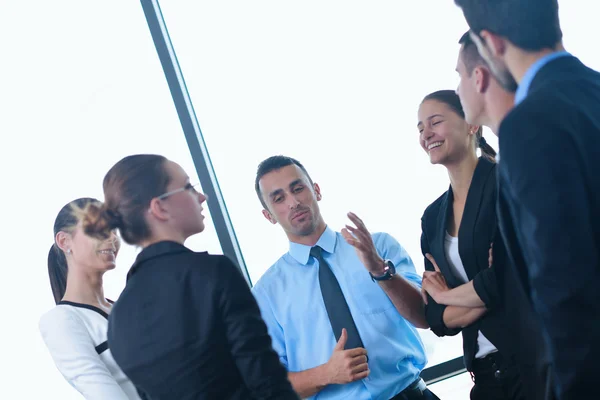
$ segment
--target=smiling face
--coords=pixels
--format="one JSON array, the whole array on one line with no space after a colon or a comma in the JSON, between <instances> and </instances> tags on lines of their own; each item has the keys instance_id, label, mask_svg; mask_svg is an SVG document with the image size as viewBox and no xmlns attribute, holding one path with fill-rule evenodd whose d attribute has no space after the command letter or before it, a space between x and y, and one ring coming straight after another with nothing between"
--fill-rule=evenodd
<instances>
[{"instance_id":1,"label":"smiling face","mask_svg":"<svg viewBox=\"0 0 600 400\"><path fill-rule=\"evenodd\" d=\"M282 227L291 241L300 242L302 237L310 236L325 226L317 203L321 198L320 190L318 184L311 184L307 175L297 165L288 165L272 171L260 177L259 186L263 199L268 209L263 210L263 214L272 224L279 223Z\"/></svg>"},{"instance_id":2,"label":"smiling face","mask_svg":"<svg viewBox=\"0 0 600 400\"><path fill-rule=\"evenodd\" d=\"M70 268L77 268L87 273L104 272L114 269L116 265L116 260L120 247L120 241L114 230L106 240L99 240L85 234L83 231L81 221L75 227L68 232L62 231L58 232L56 240L62 250L66 252L68 260L70 258Z\"/></svg>"},{"instance_id":3,"label":"smiling face","mask_svg":"<svg viewBox=\"0 0 600 400\"><path fill-rule=\"evenodd\" d=\"M419 108L418 115L418 120L419 140L422 148L429 156L431 164L440 164L446 166L450 164L459 162L470 153L475 152L473 140L473 135L476 131L466 121L443 102L436 100L425 100Z\"/></svg>"}]
</instances>

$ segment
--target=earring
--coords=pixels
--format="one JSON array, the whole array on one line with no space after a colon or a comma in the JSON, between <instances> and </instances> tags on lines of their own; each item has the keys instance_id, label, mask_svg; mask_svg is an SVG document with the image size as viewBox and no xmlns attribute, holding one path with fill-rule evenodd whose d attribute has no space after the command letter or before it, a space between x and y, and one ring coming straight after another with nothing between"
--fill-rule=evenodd
<instances>
[{"instance_id":1,"label":"earring","mask_svg":"<svg viewBox=\"0 0 600 400\"><path fill-rule=\"evenodd\" d=\"M67 255L70 255L71 253L71 249L67 249L66 252Z\"/></svg>"}]
</instances>

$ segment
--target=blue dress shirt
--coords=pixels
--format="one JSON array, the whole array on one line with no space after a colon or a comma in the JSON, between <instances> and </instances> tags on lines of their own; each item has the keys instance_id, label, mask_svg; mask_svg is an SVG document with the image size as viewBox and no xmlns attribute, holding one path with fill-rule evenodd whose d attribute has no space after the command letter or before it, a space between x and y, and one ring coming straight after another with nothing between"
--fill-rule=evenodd
<instances>
[{"instance_id":1,"label":"blue dress shirt","mask_svg":"<svg viewBox=\"0 0 600 400\"><path fill-rule=\"evenodd\" d=\"M571 54L565 51L551 53L541 58L531 65L523 77L519 85L515 94L515 105L519 104L523 100L525 99L528 93L531 84L536 75L542 67L551 61L557 58L567 56L571 56Z\"/></svg>"},{"instance_id":2,"label":"blue dress shirt","mask_svg":"<svg viewBox=\"0 0 600 400\"><path fill-rule=\"evenodd\" d=\"M344 385L329 385L310 399L388 400L416 380L427 361L423 344L414 326L401 316L380 286L371 280L368 272L357 256L356 250L346 242L342 235L327 227L316 245L321 246L324 251L323 255L339 282L369 357L370 376L365 379ZM278 354L283 365L291 372L300 372L324 364L329 360L336 342L320 291L317 260L308 255L312 247L290 242L290 249L263 276L252 289L273 341L273 347ZM371 236L381 258L392 260L398 273L417 287L421 286L421 277L416 273L412 260L402 246L390 234L376 233Z\"/></svg>"}]
</instances>

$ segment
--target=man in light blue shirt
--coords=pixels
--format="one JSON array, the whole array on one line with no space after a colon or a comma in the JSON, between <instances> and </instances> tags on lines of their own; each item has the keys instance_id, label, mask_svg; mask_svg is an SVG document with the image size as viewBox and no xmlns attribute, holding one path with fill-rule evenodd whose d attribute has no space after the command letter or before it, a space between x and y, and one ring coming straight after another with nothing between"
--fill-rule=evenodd
<instances>
[{"instance_id":1,"label":"man in light blue shirt","mask_svg":"<svg viewBox=\"0 0 600 400\"><path fill-rule=\"evenodd\" d=\"M419 375L427 361L423 345L415 327L427 328L420 291L421 281L408 254L393 237L384 233L370 234L360 219L352 213L347 214L355 226L347 225L340 234L327 227L320 213L318 202L322 198L319 186L312 181L302 164L290 157L274 156L259 164L256 180L256 190L264 209L263 214L272 224L281 224L290 242L289 251L280 258L254 286L253 291L281 362L288 369L290 381L301 397L315 399L438 399L425 386Z\"/></svg>"}]
</instances>

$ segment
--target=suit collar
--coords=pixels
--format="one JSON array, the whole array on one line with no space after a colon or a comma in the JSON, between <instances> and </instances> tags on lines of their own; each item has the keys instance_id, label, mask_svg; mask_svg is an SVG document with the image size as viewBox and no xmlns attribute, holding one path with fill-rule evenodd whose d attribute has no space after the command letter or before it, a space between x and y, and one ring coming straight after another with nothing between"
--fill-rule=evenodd
<instances>
[{"instance_id":1,"label":"suit collar","mask_svg":"<svg viewBox=\"0 0 600 400\"><path fill-rule=\"evenodd\" d=\"M560 51L551 53L541 58L531 65L521 80L519 85L515 94L515 105L519 104L523 100L524 100L528 93L531 85L539 71L554 60L565 56L572 57L571 54L565 51Z\"/></svg>"},{"instance_id":2,"label":"suit collar","mask_svg":"<svg viewBox=\"0 0 600 400\"><path fill-rule=\"evenodd\" d=\"M332 254L335 250L337 240L337 236L335 232L327 226L325 230L315 245L316 246L320 246L325 252ZM309 260L310 254L311 246L307 246L299 243L290 242L289 249L289 253L295 260L304 265L307 265Z\"/></svg>"},{"instance_id":3,"label":"suit collar","mask_svg":"<svg viewBox=\"0 0 600 400\"><path fill-rule=\"evenodd\" d=\"M487 180L495 165L483 157L480 157L474 172L472 180L468 192L464 210L460 225L458 230L459 246L459 253L468 276L471 278L478 272L476 261L469 258L474 256L473 252L461 251L464 248L474 248L470 245L474 239L475 227L483 199L483 191ZM450 270L445 248L445 240L449 218L453 217L453 193L451 185L441 203L437 229L438 235L436 246L438 246L444 256L442 262L437 263L445 277L450 277L449 282L453 288L461 284Z\"/></svg>"},{"instance_id":4,"label":"suit collar","mask_svg":"<svg viewBox=\"0 0 600 400\"><path fill-rule=\"evenodd\" d=\"M171 241L162 241L150 245L142 250L138 255L133 265L127 275L127 280L135 273L144 262L157 257L185 252L193 252L190 249L179 243Z\"/></svg>"},{"instance_id":5,"label":"suit collar","mask_svg":"<svg viewBox=\"0 0 600 400\"><path fill-rule=\"evenodd\" d=\"M435 245L438 249L437 254L442 254L441 259L435 259L441 272L448 282L450 287L454 288L460 285L460 283L457 278L451 270L449 264L445 248L445 240L448 224L448 220L452 214L453 196L451 185L442 200L439 210L439 215L437 219L438 223L436 228L437 238Z\"/></svg>"}]
</instances>

